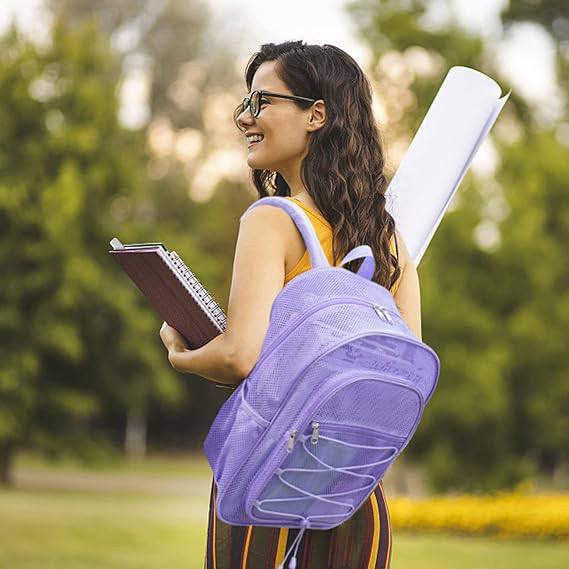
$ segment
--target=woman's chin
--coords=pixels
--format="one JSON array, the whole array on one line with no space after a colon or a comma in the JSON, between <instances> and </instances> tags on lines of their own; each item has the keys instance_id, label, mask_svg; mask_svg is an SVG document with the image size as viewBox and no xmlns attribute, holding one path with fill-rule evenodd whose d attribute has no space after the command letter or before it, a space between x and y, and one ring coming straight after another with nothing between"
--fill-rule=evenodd
<instances>
[{"instance_id":1,"label":"woman's chin","mask_svg":"<svg viewBox=\"0 0 569 569\"><path fill-rule=\"evenodd\" d=\"M266 159L267 158L262 151L261 153L259 149L253 148L249 148L247 154L247 164L251 169L262 170L269 170L276 171L276 163Z\"/></svg>"},{"instance_id":2,"label":"woman's chin","mask_svg":"<svg viewBox=\"0 0 569 569\"><path fill-rule=\"evenodd\" d=\"M247 163L250 168L259 170L262 169L268 169L268 164L267 166L266 161L264 161L255 156L255 152L249 152L247 156Z\"/></svg>"}]
</instances>

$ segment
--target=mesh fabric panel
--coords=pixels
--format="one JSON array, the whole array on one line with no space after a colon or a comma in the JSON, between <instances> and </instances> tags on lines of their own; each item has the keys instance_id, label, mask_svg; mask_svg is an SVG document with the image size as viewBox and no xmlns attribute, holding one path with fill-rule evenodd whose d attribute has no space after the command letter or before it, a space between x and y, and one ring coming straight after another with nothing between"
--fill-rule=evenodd
<instances>
[{"instance_id":1,"label":"mesh fabric panel","mask_svg":"<svg viewBox=\"0 0 569 569\"><path fill-rule=\"evenodd\" d=\"M219 486L217 515L227 523L246 525L253 523L278 527L298 527L301 516L317 516L321 530L335 527L350 515L350 506L357 506L368 496L415 430L424 405L436 385L439 362L433 351L414 337L398 313L393 298L385 288L342 268L319 268L299 275L285 286L275 300L259 360L249 375L221 408L203 445ZM291 485L316 494L336 494L352 490L339 506L306 497ZM321 437L313 447L308 440L308 449L314 452L314 457L301 448L302 437L310 433L310 421L319 421ZM273 511L278 503L282 515L261 513L252 505L263 497L270 500L297 499L288 501L267 502ZM294 426L300 430L292 453L287 453L290 429ZM355 472L369 476L364 478L332 470L361 465ZM286 469L278 479L279 468L310 469L313 475ZM253 509L254 519L246 512L246 501ZM388 311L376 310L374 304Z\"/></svg>"}]
</instances>

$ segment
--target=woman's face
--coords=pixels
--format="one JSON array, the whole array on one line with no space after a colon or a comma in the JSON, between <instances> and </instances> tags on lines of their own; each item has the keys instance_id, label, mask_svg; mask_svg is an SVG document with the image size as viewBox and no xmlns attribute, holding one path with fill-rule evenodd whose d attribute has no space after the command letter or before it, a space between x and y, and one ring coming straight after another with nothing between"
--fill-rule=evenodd
<instances>
[{"instance_id":1,"label":"woman's face","mask_svg":"<svg viewBox=\"0 0 569 569\"><path fill-rule=\"evenodd\" d=\"M279 172L286 177L302 160L307 149L311 129L308 119L312 109L302 110L291 100L268 96L264 96L261 100L261 109L258 117L253 117L248 108L237 117L237 121L242 129L248 132L261 133L264 137L261 141L248 146L247 164L252 169L266 169ZM305 96L301 93L292 93L278 77L274 70L276 61L268 61L261 64L254 75L251 88L251 92L262 89L281 94L298 95ZM248 145L247 139L243 133L244 144Z\"/></svg>"}]
</instances>

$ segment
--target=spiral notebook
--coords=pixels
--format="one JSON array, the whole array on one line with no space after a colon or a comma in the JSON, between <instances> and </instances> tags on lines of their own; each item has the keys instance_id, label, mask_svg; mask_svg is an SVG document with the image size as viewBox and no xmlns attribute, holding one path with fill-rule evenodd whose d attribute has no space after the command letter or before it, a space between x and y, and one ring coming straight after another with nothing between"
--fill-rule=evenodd
<instances>
[{"instance_id":1,"label":"spiral notebook","mask_svg":"<svg viewBox=\"0 0 569 569\"><path fill-rule=\"evenodd\" d=\"M144 243L124 244L116 237L109 242L112 248L109 252L149 301L164 321L181 333L191 349L198 349L226 330L226 316L222 309L208 292L195 275L185 264L175 251L169 251L163 243ZM215 384L219 387L234 387L222 384Z\"/></svg>"}]
</instances>

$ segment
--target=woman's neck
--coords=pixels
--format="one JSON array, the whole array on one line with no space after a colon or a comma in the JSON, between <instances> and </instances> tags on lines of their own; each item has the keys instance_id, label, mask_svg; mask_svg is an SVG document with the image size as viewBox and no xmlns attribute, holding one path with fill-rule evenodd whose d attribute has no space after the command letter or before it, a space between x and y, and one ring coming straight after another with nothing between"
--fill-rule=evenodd
<instances>
[{"instance_id":1,"label":"woman's neck","mask_svg":"<svg viewBox=\"0 0 569 569\"><path fill-rule=\"evenodd\" d=\"M295 198L311 207L315 209L317 209L317 208L312 199L307 192L303 191L295 193L291 193L291 197Z\"/></svg>"}]
</instances>

